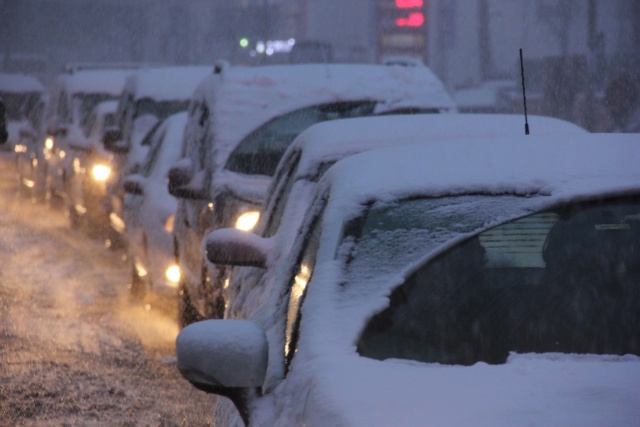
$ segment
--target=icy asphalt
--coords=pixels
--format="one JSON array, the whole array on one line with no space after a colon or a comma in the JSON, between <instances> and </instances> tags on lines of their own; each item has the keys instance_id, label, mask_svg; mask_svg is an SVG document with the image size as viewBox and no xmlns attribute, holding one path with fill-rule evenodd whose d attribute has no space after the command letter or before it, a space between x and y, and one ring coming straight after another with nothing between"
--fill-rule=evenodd
<instances>
[{"instance_id":1,"label":"icy asphalt","mask_svg":"<svg viewBox=\"0 0 640 427\"><path fill-rule=\"evenodd\" d=\"M137 301L128 296L129 264L123 251L107 250L102 242L70 229L62 208L33 202L17 193L17 182L10 154L1 154L0 159L0 426L212 426L212 397L191 387L179 374L175 366L175 338L178 332L174 301L151 300Z\"/></svg>"}]
</instances>

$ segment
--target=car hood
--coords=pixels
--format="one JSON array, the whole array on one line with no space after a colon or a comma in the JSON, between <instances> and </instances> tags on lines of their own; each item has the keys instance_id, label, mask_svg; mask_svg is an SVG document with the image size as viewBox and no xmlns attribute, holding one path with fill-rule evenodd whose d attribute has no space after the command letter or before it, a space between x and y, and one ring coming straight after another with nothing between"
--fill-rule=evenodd
<instances>
[{"instance_id":1,"label":"car hood","mask_svg":"<svg viewBox=\"0 0 640 427\"><path fill-rule=\"evenodd\" d=\"M268 176L260 175L249 175L233 172L223 168L216 173L213 179L213 185L211 191L214 198L220 194L227 192L231 192L237 197L260 205L264 200L270 183L272 178Z\"/></svg>"},{"instance_id":2,"label":"car hood","mask_svg":"<svg viewBox=\"0 0 640 427\"><path fill-rule=\"evenodd\" d=\"M306 371L324 374L314 376L307 393L302 393L304 425L367 426L412 425L451 426L626 426L635 425L640 418L640 358L633 356L610 356L555 354L539 354L511 355L505 365L489 365L481 362L471 366L449 366L397 360L377 361L355 356L323 360L310 358Z\"/></svg>"}]
</instances>

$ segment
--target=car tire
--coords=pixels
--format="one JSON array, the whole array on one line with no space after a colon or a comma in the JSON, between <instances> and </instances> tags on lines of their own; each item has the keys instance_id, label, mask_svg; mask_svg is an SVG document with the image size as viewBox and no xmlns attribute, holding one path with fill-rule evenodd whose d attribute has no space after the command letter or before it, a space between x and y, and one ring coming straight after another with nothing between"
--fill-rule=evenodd
<instances>
[{"instance_id":1,"label":"car tire","mask_svg":"<svg viewBox=\"0 0 640 427\"><path fill-rule=\"evenodd\" d=\"M192 302L189 294L184 284L181 284L179 289L178 308L178 323L181 329L193 323L200 321L204 319L199 313L195 307Z\"/></svg>"}]
</instances>

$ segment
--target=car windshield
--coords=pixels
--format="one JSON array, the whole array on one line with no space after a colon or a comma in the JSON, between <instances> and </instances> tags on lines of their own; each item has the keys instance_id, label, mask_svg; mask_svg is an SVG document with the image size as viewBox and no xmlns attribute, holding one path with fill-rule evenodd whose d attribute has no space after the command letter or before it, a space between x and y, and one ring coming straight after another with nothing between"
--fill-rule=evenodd
<instances>
[{"instance_id":1,"label":"car windshield","mask_svg":"<svg viewBox=\"0 0 640 427\"><path fill-rule=\"evenodd\" d=\"M86 127L86 124L90 117L91 113L96 105L102 102L112 100L117 98L117 96L105 93L92 93L90 94L78 94L74 96L74 105L77 105L79 109L80 119L79 123L82 128Z\"/></svg>"},{"instance_id":2,"label":"car windshield","mask_svg":"<svg viewBox=\"0 0 640 427\"><path fill-rule=\"evenodd\" d=\"M190 101L178 101L174 100L164 101L159 101L148 98L144 98L137 101L135 105L135 117L141 117L145 115L152 115L161 120L165 119L171 115L187 110Z\"/></svg>"},{"instance_id":3,"label":"car windshield","mask_svg":"<svg viewBox=\"0 0 640 427\"><path fill-rule=\"evenodd\" d=\"M242 140L230 156L225 169L235 172L251 175L258 175L273 176L278 164L286 149L296 137L303 131L314 124L330 120L364 116L373 114L376 103L372 101L363 101L359 102L345 102L325 104L297 110L276 118L259 127Z\"/></svg>"},{"instance_id":4,"label":"car windshield","mask_svg":"<svg viewBox=\"0 0 640 427\"><path fill-rule=\"evenodd\" d=\"M640 354L640 197L569 204L526 216L485 231L449 249L417 269L391 293L389 306L369 320L358 344L358 352L364 356L381 360L394 358L436 363L469 365L480 361L495 364L504 363L510 352L527 353ZM416 245L418 241L406 233L390 230L384 222L373 222L367 217L361 240L370 253L384 252L394 247L410 249L405 239ZM442 227L442 233L434 239L432 233L414 229L413 233L424 233L424 242L435 242L453 230L464 232L474 227L467 219L442 215L434 223L434 228ZM478 206L469 217L481 218L484 212L495 215L499 212L492 205ZM380 215L374 212L374 221Z\"/></svg>"},{"instance_id":5,"label":"car windshield","mask_svg":"<svg viewBox=\"0 0 640 427\"><path fill-rule=\"evenodd\" d=\"M9 121L19 121L27 119L30 111L34 109L40 100L41 95L36 93L20 93L0 92L0 99L2 99L5 106L6 119Z\"/></svg>"}]
</instances>

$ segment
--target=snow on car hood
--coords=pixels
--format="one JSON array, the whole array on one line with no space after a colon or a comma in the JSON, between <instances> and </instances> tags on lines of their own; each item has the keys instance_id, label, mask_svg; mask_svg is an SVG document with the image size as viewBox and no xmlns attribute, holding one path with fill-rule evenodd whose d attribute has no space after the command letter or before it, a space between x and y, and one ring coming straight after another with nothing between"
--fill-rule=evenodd
<instances>
[{"instance_id":1,"label":"snow on car hood","mask_svg":"<svg viewBox=\"0 0 640 427\"><path fill-rule=\"evenodd\" d=\"M210 118L213 122L215 139L212 156L214 170L221 170L234 147L250 132L269 120L291 111L313 105L338 101L361 100L379 100L378 113L405 107L431 108L444 112L455 112L455 106L440 80L426 67L414 67L338 64L323 65L317 64L296 65L253 67L227 67L219 74L212 75L203 81L198 89L211 107Z\"/></svg>"},{"instance_id":2,"label":"snow on car hood","mask_svg":"<svg viewBox=\"0 0 640 427\"><path fill-rule=\"evenodd\" d=\"M449 366L397 360L377 361L356 357L317 359L310 361L304 368L318 373L306 399L306 425L363 426L418 425L441 426L506 426L633 426L640 418L640 395L637 388L640 383L640 358L633 356L606 356L559 354L520 355L512 354L505 365L489 365L481 362L471 366Z\"/></svg>"}]
</instances>

